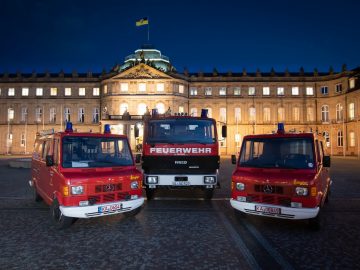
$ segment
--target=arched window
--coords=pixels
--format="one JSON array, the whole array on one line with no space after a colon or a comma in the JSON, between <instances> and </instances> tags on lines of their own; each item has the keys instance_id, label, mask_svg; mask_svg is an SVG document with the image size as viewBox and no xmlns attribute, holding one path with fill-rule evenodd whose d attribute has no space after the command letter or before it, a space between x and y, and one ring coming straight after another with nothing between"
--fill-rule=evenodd
<instances>
[{"instance_id":1,"label":"arched window","mask_svg":"<svg viewBox=\"0 0 360 270\"><path fill-rule=\"evenodd\" d=\"M337 103L339 104L336 104L336 121L342 121L343 119L343 107L341 103Z\"/></svg>"},{"instance_id":2,"label":"arched window","mask_svg":"<svg viewBox=\"0 0 360 270\"><path fill-rule=\"evenodd\" d=\"M237 107L236 109L235 107L235 122L237 123L241 122L241 108Z\"/></svg>"},{"instance_id":3,"label":"arched window","mask_svg":"<svg viewBox=\"0 0 360 270\"><path fill-rule=\"evenodd\" d=\"M126 103L121 103L120 105L119 112L120 110L120 115L123 115L125 111L128 111L128 104Z\"/></svg>"},{"instance_id":4,"label":"arched window","mask_svg":"<svg viewBox=\"0 0 360 270\"><path fill-rule=\"evenodd\" d=\"M285 108L281 107L279 107L278 110L278 122L284 122L285 120Z\"/></svg>"},{"instance_id":5,"label":"arched window","mask_svg":"<svg viewBox=\"0 0 360 270\"><path fill-rule=\"evenodd\" d=\"M321 121L324 122L329 122L329 106L327 105L323 105L321 108Z\"/></svg>"},{"instance_id":6,"label":"arched window","mask_svg":"<svg viewBox=\"0 0 360 270\"><path fill-rule=\"evenodd\" d=\"M160 102L156 104L156 109L157 109L159 114L164 114L165 112L165 105L162 103Z\"/></svg>"},{"instance_id":7,"label":"arched window","mask_svg":"<svg viewBox=\"0 0 360 270\"><path fill-rule=\"evenodd\" d=\"M264 107L263 110L263 122L268 123L271 121L271 114L270 114L271 112L269 107Z\"/></svg>"},{"instance_id":8,"label":"arched window","mask_svg":"<svg viewBox=\"0 0 360 270\"><path fill-rule=\"evenodd\" d=\"M337 145L338 147L342 147L343 145L343 134L342 130L339 130L337 134Z\"/></svg>"},{"instance_id":9,"label":"arched window","mask_svg":"<svg viewBox=\"0 0 360 270\"><path fill-rule=\"evenodd\" d=\"M249 122L255 122L256 120L256 108L254 107L250 107L249 110Z\"/></svg>"},{"instance_id":10,"label":"arched window","mask_svg":"<svg viewBox=\"0 0 360 270\"><path fill-rule=\"evenodd\" d=\"M147 109L147 107L145 103L142 103L138 104L138 115L144 115L146 113Z\"/></svg>"}]
</instances>

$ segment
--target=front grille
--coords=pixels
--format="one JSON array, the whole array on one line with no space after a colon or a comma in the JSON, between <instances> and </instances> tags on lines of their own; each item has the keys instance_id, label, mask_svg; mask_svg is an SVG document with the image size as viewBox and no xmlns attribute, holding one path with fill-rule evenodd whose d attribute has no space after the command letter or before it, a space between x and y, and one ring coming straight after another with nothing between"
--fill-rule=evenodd
<instances>
[{"instance_id":1,"label":"front grille","mask_svg":"<svg viewBox=\"0 0 360 270\"><path fill-rule=\"evenodd\" d=\"M283 194L284 192L284 190L282 186L278 186L264 185L254 185L254 188L255 192L258 192L272 194ZM270 190L271 188L271 192L268 191ZM266 190L267 192L264 191ZM270 189L268 188L270 187Z\"/></svg>"},{"instance_id":2,"label":"front grille","mask_svg":"<svg viewBox=\"0 0 360 270\"><path fill-rule=\"evenodd\" d=\"M289 197L280 196L272 195L263 195L253 194L249 194L247 197L247 202L258 203L263 203L268 204L279 205L287 207L290 207L291 205L291 198Z\"/></svg>"},{"instance_id":3,"label":"front grille","mask_svg":"<svg viewBox=\"0 0 360 270\"><path fill-rule=\"evenodd\" d=\"M94 195L88 196L88 201L89 201L91 205L96 204L104 203L108 202L117 201L129 200L131 197L129 193L127 192L121 192L117 193L108 193L100 195Z\"/></svg>"},{"instance_id":4,"label":"front grille","mask_svg":"<svg viewBox=\"0 0 360 270\"><path fill-rule=\"evenodd\" d=\"M108 192L112 192L122 190L122 185L121 183L117 183L117 184L98 185L95 186L95 193Z\"/></svg>"}]
</instances>

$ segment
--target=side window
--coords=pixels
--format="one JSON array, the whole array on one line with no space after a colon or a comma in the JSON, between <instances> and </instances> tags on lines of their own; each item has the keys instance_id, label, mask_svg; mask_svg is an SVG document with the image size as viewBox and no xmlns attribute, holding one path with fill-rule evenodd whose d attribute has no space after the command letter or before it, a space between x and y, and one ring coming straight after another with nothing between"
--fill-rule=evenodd
<instances>
[{"instance_id":1,"label":"side window","mask_svg":"<svg viewBox=\"0 0 360 270\"><path fill-rule=\"evenodd\" d=\"M43 160L45 160L47 155L51 155L52 154L51 143L52 141L50 140L48 140L44 142L44 146L45 144L44 148L42 158L43 156Z\"/></svg>"},{"instance_id":2,"label":"side window","mask_svg":"<svg viewBox=\"0 0 360 270\"><path fill-rule=\"evenodd\" d=\"M316 149L318 158L319 158L318 162L321 163L322 163L323 158L323 154L322 149L320 145L320 143L317 139L316 142Z\"/></svg>"},{"instance_id":3,"label":"side window","mask_svg":"<svg viewBox=\"0 0 360 270\"><path fill-rule=\"evenodd\" d=\"M38 150L37 151L38 157L40 160L43 154L44 143L42 140L39 144Z\"/></svg>"}]
</instances>

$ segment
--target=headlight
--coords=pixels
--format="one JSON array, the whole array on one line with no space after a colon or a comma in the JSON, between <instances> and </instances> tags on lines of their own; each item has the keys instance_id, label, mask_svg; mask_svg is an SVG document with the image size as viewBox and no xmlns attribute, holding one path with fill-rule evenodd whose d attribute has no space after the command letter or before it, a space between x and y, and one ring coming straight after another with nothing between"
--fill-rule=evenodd
<instances>
[{"instance_id":1,"label":"headlight","mask_svg":"<svg viewBox=\"0 0 360 270\"><path fill-rule=\"evenodd\" d=\"M296 187L296 188L295 190L297 195L300 196L307 196L308 194L308 188L304 187Z\"/></svg>"},{"instance_id":2,"label":"headlight","mask_svg":"<svg viewBox=\"0 0 360 270\"><path fill-rule=\"evenodd\" d=\"M71 189L71 193L74 195L78 195L83 194L84 191L84 187L82 186L72 186Z\"/></svg>"},{"instance_id":3,"label":"headlight","mask_svg":"<svg viewBox=\"0 0 360 270\"><path fill-rule=\"evenodd\" d=\"M147 176L146 179L146 183L149 184L157 184L158 182L158 177L156 176Z\"/></svg>"},{"instance_id":4,"label":"headlight","mask_svg":"<svg viewBox=\"0 0 360 270\"><path fill-rule=\"evenodd\" d=\"M132 181L131 184L131 189L138 189L139 187L139 185L137 181Z\"/></svg>"},{"instance_id":5,"label":"headlight","mask_svg":"<svg viewBox=\"0 0 360 270\"><path fill-rule=\"evenodd\" d=\"M240 191L243 191L245 188L245 184L240 182L236 183L236 189Z\"/></svg>"},{"instance_id":6,"label":"headlight","mask_svg":"<svg viewBox=\"0 0 360 270\"><path fill-rule=\"evenodd\" d=\"M217 181L216 180L215 176L204 176L204 183L207 184L213 184Z\"/></svg>"}]
</instances>

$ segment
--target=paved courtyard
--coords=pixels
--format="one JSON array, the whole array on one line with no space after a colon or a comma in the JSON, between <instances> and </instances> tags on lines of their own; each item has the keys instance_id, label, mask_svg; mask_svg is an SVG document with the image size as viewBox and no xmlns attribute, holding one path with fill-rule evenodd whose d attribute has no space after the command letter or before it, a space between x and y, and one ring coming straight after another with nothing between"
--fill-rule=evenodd
<instances>
[{"instance_id":1,"label":"paved courtyard","mask_svg":"<svg viewBox=\"0 0 360 270\"><path fill-rule=\"evenodd\" d=\"M31 198L31 190L28 185L31 170L10 168L6 159L0 159L0 269L360 269L360 160L348 158L332 158L332 175L333 183L330 203L325 207L322 219L324 226L320 231L310 231L304 221L291 221L249 216L245 218L240 218L234 214L228 200L230 193L230 177L234 167L228 158L223 158L221 164L221 188L216 191L214 198L210 201L201 200L201 192L167 191L159 192L154 201L146 202L141 213L133 218L126 218L121 215L79 220L67 230L59 231L52 227L49 217L49 208L43 203L34 203Z\"/></svg>"}]
</instances>

